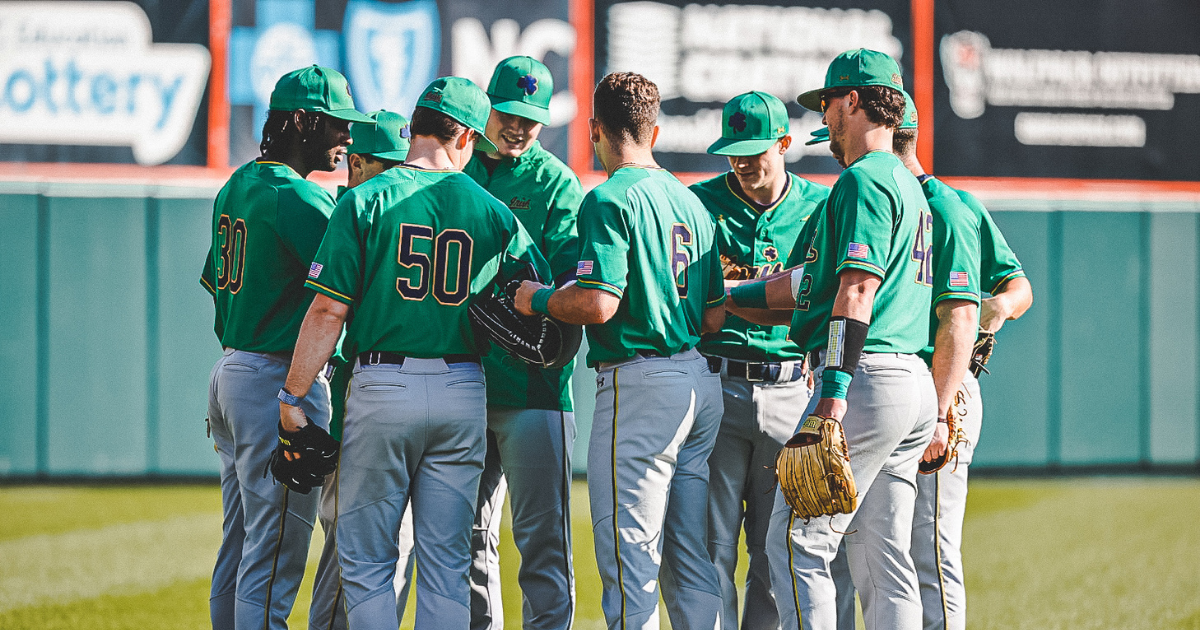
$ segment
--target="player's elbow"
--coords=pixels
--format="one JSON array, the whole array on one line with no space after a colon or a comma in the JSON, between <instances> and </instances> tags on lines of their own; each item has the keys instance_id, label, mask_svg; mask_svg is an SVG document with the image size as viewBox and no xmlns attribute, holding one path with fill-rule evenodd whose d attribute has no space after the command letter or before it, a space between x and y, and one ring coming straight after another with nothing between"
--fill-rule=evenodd
<instances>
[{"instance_id":1,"label":"player's elbow","mask_svg":"<svg viewBox=\"0 0 1200 630\"><path fill-rule=\"evenodd\" d=\"M706 334L718 332L723 328L726 316L725 310L723 306L717 306L719 307L709 308L704 311L702 318L702 333Z\"/></svg>"},{"instance_id":2,"label":"player's elbow","mask_svg":"<svg viewBox=\"0 0 1200 630\"><path fill-rule=\"evenodd\" d=\"M594 321L588 322L595 324L602 324L607 322L615 316L620 304L620 299L606 292L599 290L594 290L593 298L590 310Z\"/></svg>"}]
</instances>

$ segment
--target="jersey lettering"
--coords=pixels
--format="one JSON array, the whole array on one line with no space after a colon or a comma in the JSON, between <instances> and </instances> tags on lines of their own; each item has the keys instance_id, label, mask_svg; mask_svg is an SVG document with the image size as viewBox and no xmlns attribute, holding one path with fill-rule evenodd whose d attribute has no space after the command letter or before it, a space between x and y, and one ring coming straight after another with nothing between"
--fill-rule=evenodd
<instances>
[{"instance_id":1,"label":"jersey lettering","mask_svg":"<svg viewBox=\"0 0 1200 630\"><path fill-rule=\"evenodd\" d=\"M240 218L235 221L231 221L231 217L223 213L219 218L218 224L219 246L219 258L217 262L217 289L229 289L230 293L237 294L242 286L243 282L247 229L244 220Z\"/></svg>"},{"instance_id":2,"label":"jersey lettering","mask_svg":"<svg viewBox=\"0 0 1200 630\"><path fill-rule=\"evenodd\" d=\"M692 244L692 233L689 227L682 223L674 223L672 230L672 270L675 280L678 296L682 299L687 298L688 286L687 268L690 264L690 252L689 248Z\"/></svg>"},{"instance_id":3,"label":"jersey lettering","mask_svg":"<svg viewBox=\"0 0 1200 630\"><path fill-rule=\"evenodd\" d=\"M918 263L917 273L915 282L919 285L932 286L933 280L933 264L932 245L933 217L930 211L922 209L920 213L912 255L912 259Z\"/></svg>"},{"instance_id":4,"label":"jersey lettering","mask_svg":"<svg viewBox=\"0 0 1200 630\"><path fill-rule=\"evenodd\" d=\"M470 274L473 252L473 240L465 231L457 229L445 229L434 238L433 228L427 226L403 223L400 227L398 262L402 267L417 269L417 279L397 277L396 289L404 299L418 301L425 299L431 291L440 304L454 306L462 304L469 296L470 284ZM433 242L433 256L415 250L416 238Z\"/></svg>"}]
</instances>

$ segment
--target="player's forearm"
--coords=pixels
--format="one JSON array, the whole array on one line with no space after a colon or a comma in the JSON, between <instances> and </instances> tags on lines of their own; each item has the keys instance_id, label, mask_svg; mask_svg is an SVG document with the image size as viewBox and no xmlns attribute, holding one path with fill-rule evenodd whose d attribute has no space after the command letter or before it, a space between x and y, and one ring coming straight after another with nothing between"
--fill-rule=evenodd
<instances>
[{"instance_id":1,"label":"player's forearm","mask_svg":"<svg viewBox=\"0 0 1200 630\"><path fill-rule=\"evenodd\" d=\"M546 304L546 310L550 316L565 323L580 325L599 324L605 323L615 315L620 303L620 298L604 290L585 288L572 284L555 291Z\"/></svg>"},{"instance_id":2,"label":"player's forearm","mask_svg":"<svg viewBox=\"0 0 1200 630\"><path fill-rule=\"evenodd\" d=\"M987 300L992 304L992 310L996 311L1005 320L1012 320L1020 318L1031 306L1033 298L1031 285L1026 278L1020 277L1009 280L1001 287L1000 291Z\"/></svg>"},{"instance_id":3,"label":"player's forearm","mask_svg":"<svg viewBox=\"0 0 1200 630\"><path fill-rule=\"evenodd\" d=\"M756 309L739 307L731 300L726 299L725 307L729 313L755 324L775 326L776 325L786 325L791 323L793 310L766 309Z\"/></svg>"},{"instance_id":4,"label":"player's forearm","mask_svg":"<svg viewBox=\"0 0 1200 630\"><path fill-rule=\"evenodd\" d=\"M702 315L702 334L712 333L719 332L724 325L726 314L725 310L722 305L717 307L706 308Z\"/></svg>"},{"instance_id":5,"label":"player's forearm","mask_svg":"<svg viewBox=\"0 0 1200 630\"><path fill-rule=\"evenodd\" d=\"M735 305L741 308L762 310L769 309L785 310L789 312L795 309L796 301L793 285L792 271L800 267L791 270L787 270L762 278L743 281L736 287L729 289L729 294Z\"/></svg>"},{"instance_id":6,"label":"player's forearm","mask_svg":"<svg viewBox=\"0 0 1200 630\"><path fill-rule=\"evenodd\" d=\"M331 357L341 333L342 327L348 310L347 306L323 295L317 295L303 320L285 386L289 393L303 398L309 391L313 382Z\"/></svg>"},{"instance_id":7,"label":"player's forearm","mask_svg":"<svg viewBox=\"0 0 1200 630\"><path fill-rule=\"evenodd\" d=\"M977 331L977 318L978 308L974 303L964 300L944 300L937 305L936 310L939 322L935 337L932 371L938 402L938 410L939 418L944 418L964 378L970 363Z\"/></svg>"}]
</instances>

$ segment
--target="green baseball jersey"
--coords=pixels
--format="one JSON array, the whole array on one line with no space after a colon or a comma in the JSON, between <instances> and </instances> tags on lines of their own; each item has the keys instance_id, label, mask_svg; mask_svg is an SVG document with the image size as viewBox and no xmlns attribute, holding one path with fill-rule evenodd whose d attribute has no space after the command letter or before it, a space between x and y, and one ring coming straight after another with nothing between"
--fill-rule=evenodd
<instances>
[{"instance_id":1,"label":"green baseball jersey","mask_svg":"<svg viewBox=\"0 0 1200 630\"><path fill-rule=\"evenodd\" d=\"M468 304L481 293L490 293L497 276L508 278L526 261L534 263L539 273L548 273L548 266L529 236L509 210L467 176L458 171L421 169L402 165L393 168L346 192L338 203L308 275L307 286L331 298L352 306L342 350L348 358L365 351L386 351L419 358L438 358L453 354L475 354L477 350L468 315Z\"/></svg>"},{"instance_id":2,"label":"green baseball jersey","mask_svg":"<svg viewBox=\"0 0 1200 630\"><path fill-rule=\"evenodd\" d=\"M985 206L972 194L966 191L951 189L955 191L960 199L979 219L981 263L980 270L980 288L994 295L1005 283L1014 278L1026 276L1020 262L1007 243L1005 238L996 225Z\"/></svg>"},{"instance_id":3,"label":"green baseball jersey","mask_svg":"<svg viewBox=\"0 0 1200 630\"><path fill-rule=\"evenodd\" d=\"M845 269L861 269L882 278L875 297L864 352L916 353L926 346L932 289L931 267L927 264L930 240L933 236L933 221L919 183L897 157L888 151L870 151L845 169L833 187L825 207L807 223L800 237L808 246L795 248L787 266L799 264L803 255L804 272L789 335L803 351L820 350L828 346L828 324L840 283L838 274Z\"/></svg>"},{"instance_id":4,"label":"green baseball jersey","mask_svg":"<svg viewBox=\"0 0 1200 630\"><path fill-rule=\"evenodd\" d=\"M752 268L757 278L782 271L800 232L810 215L824 204L829 194L829 187L814 183L789 173L785 190L778 201L766 208L748 199L733 172L722 175L690 186L716 222L716 239L720 253L736 263ZM729 314L721 331L703 336L700 347L703 353L746 361L788 361L801 359L804 355L797 346L787 338L789 326L767 326L755 324Z\"/></svg>"},{"instance_id":5,"label":"green baseball jersey","mask_svg":"<svg viewBox=\"0 0 1200 630\"><path fill-rule=\"evenodd\" d=\"M479 151L464 169L465 173L508 206L530 235L549 263L552 276L559 285L574 277L579 251L576 222L583 193L579 179L565 164L535 141L520 157L490 161ZM561 369L547 370L526 364L496 346L482 359L487 378L488 404L510 407L569 411L573 409L570 385L574 362ZM551 284L551 276L544 281Z\"/></svg>"},{"instance_id":6,"label":"green baseball jersey","mask_svg":"<svg viewBox=\"0 0 1200 630\"><path fill-rule=\"evenodd\" d=\"M976 304L980 304L980 218L962 202L955 191L934 177L927 177L921 186L932 213L933 227L933 238L925 255L926 264L932 266L933 293L928 342L920 355L931 365L937 330L940 322L936 310L939 303L949 299L969 301Z\"/></svg>"},{"instance_id":7,"label":"green baseball jersey","mask_svg":"<svg viewBox=\"0 0 1200 630\"><path fill-rule=\"evenodd\" d=\"M211 246L199 281L214 297L216 309L215 332L223 346L251 352L288 352L294 349L301 323L313 298L312 294L303 289L311 263L325 232L334 204L332 196L318 185L303 178L290 167L279 162L253 161L236 170L218 194L214 204Z\"/></svg>"},{"instance_id":8,"label":"green baseball jersey","mask_svg":"<svg viewBox=\"0 0 1200 630\"><path fill-rule=\"evenodd\" d=\"M697 197L671 174L663 169L631 166L620 169L585 196L579 215L580 258L577 270L577 282L580 287L604 290L622 299L616 313L607 323L587 326L589 366L633 358L637 353L667 356L695 347L699 343L704 309L722 304L725 298L720 263L712 219Z\"/></svg>"}]
</instances>

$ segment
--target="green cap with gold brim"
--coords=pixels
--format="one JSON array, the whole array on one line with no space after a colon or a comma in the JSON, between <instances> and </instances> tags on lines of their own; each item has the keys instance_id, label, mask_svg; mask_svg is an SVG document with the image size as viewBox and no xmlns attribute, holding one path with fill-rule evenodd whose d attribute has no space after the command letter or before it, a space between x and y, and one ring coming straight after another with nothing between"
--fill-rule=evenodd
<instances>
[{"instance_id":1,"label":"green cap with gold brim","mask_svg":"<svg viewBox=\"0 0 1200 630\"><path fill-rule=\"evenodd\" d=\"M844 52L836 57L829 65L824 86L801 94L796 101L809 110L820 112L820 93L826 90L842 88L853 88L871 86L883 86L899 90L903 89L902 70L892 57L881 52L861 48Z\"/></svg>"},{"instance_id":2,"label":"green cap with gold brim","mask_svg":"<svg viewBox=\"0 0 1200 630\"><path fill-rule=\"evenodd\" d=\"M549 124L550 119L549 107L553 90L553 80L549 69L539 61L529 56L514 56L501 61L493 73L487 92L493 108L498 111L532 120L543 125Z\"/></svg>"},{"instance_id":3,"label":"green cap with gold brim","mask_svg":"<svg viewBox=\"0 0 1200 630\"><path fill-rule=\"evenodd\" d=\"M269 109L280 111L295 111L301 109L311 112L318 112L339 119L357 123L374 124L374 120L356 110L348 82L342 74L332 69L314 65L287 73L278 80L270 96Z\"/></svg>"},{"instance_id":4,"label":"green cap with gold brim","mask_svg":"<svg viewBox=\"0 0 1200 630\"><path fill-rule=\"evenodd\" d=\"M490 153L496 151L496 147L485 135L486 124L490 115L491 105L487 95L475 84L467 78L450 76L436 79L424 89L416 105L440 112L471 129L481 136L476 145L476 149Z\"/></svg>"},{"instance_id":5,"label":"green cap with gold brim","mask_svg":"<svg viewBox=\"0 0 1200 630\"><path fill-rule=\"evenodd\" d=\"M377 123L373 125L355 123L351 127L350 132L352 142L347 151L348 154L356 154L369 155L382 160L402 161L406 158L410 144L410 136L409 121L400 114L383 110L367 114Z\"/></svg>"},{"instance_id":6,"label":"green cap with gold brim","mask_svg":"<svg viewBox=\"0 0 1200 630\"><path fill-rule=\"evenodd\" d=\"M789 132L789 120L785 105L780 99L768 93L757 91L752 91L733 98L725 105L722 115L722 136L707 149L708 154L727 156L752 156L764 153Z\"/></svg>"}]
</instances>

